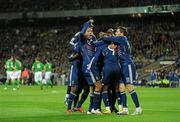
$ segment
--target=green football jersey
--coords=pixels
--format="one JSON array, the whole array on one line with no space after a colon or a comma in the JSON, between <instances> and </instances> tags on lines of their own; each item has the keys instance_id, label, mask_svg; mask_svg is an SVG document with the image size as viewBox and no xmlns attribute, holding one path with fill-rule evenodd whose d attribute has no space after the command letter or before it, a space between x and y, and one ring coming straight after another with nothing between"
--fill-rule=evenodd
<instances>
[{"instance_id":1,"label":"green football jersey","mask_svg":"<svg viewBox=\"0 0 180 122\"><path fill-rule=\"evenodd\" d=\"M44 66L43 63L39 62L41 61L36 60L33 65L34 70L35 72L39 72L43 71Z\"/></svg>"},{"instance_id":2,"label":"green football jersey","mask_svg":"<svg viewBox=\"0 0 180 122\"><path fill-rule=\"evenodd\" d=\"M52 64L50 63L46 63L44 67L46 72L50 72L52 69Z\"/></svg>"},{"instance_id":3,"label":"green football jersey","mask_svg":"<svg viewBox=\"0 0 180 122\"><path fill-rule=\"evenodd\" d=\"M9 71L13 71L14 70L13 66L14 68L13 61L14 60L8 59L5 63L6 70Z\"/></svg>"},{"instance_id":4,"label":"green football jersey","mask_svg":"<svg viewBox=\"0 0 180 122\"><path fill-rule=\"evenodd\" d=\"M15 60L15 66L16 70L22 70L22 64L19 60Z\"/></svg>"}]
</instances>

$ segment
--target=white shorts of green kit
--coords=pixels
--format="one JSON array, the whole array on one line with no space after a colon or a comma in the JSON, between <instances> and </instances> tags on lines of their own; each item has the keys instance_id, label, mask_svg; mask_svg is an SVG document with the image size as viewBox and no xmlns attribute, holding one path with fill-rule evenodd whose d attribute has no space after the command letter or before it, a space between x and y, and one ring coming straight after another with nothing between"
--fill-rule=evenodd
<instances>
[{"instance_id":1,"label":"white shorts of green kit","mask_svg":"<svg viewBox=\"0 0 180 122\"><path fill-rule=\"evenodd\" d=\"M42 72L35 72L34 78L35 82L39 82L38 81L42 82Z\"/></svg>"},{"instance_id":2,"label":"white shorts of green kit","mask_svg":"<svg viewBox=\"0 0 180 122\"><path fill-rule=\"evenodd\" d=\"M44 79L42 79L42 84L47 84L47 81Z\"/></svg>"},{"instance_id":3,"label":"white shorts of green kit","mask_svg":"<svg viewBox=\"0 0 180 122\"><path fill-rule=\"evenodd\" d=\"M7 79L8 80L12 80L12 77L13 71L6 71Z\"/></svg>"},{"instance_id":4,"label":"white shorts of green kit","mask_svg":"<svg viewBox=\"0 0 180 122\"><path fill-rule=\"evenodd\" d=\"M45 72L45 80L50 80L51 76L52 73L50 72Z\"/></svg>"},{"instance_id":5,"label":"white shorts of green kit","mask_svg":"<svg viewBox=\"0 0 180 122\"><path fill-rule=\"evenodd\" d=\"M12 80L19 79L20 79L21 75L21 71L13 71L12 76Z\"/></svg>"}]
</instances>

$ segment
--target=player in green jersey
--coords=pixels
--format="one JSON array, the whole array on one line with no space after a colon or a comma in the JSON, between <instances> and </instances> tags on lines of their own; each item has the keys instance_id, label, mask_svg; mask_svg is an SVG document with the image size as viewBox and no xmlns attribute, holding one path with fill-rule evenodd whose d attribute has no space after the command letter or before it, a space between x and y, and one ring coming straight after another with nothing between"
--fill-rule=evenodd
<instances>
[{"instance_id":1,"label":"player in green jersey","mask_svg":"<svg viewBox=\"0 0 180 122\"><path fill-rule=\"evenodd\" d=\"M40 57L36 57L34 64L33 62L32 71L34 72L34 76L35 84L40 85L42 85L42 73L44 68L44 64L42 62L41 64Z\"/></svg>"},{"instance_id":2,"label":"player in green jersey","mask_svg":"<svg viewBox=\"0 0 180 122\"><path fill-rule=\"evenodd\" d=\"M14 69L13 68L13 56L11 56L10 59L9 59L5 62L5 66L4 66L6 70L6 80L4 90L7 90L8 86L8 85L10 82L11 80L12 82L12 74Z\"/></svg>"},{"instance_id":3,"label":"player in green jersey","mask_svg":"<svg viewBox=\"0 0 180 122\"><path fill-rule=\"evenodd\" d=\"M43 82L44 85L45 83L47 88L50 84L51 87L53 87L53 84L51 80L52 70L52 64L47 60L49 59L44 60L46 61L46 64L44 66L44 71L45 75L44 73L45 76Z\"/></svg>"},{"instance_id":4,"label":"player in green jersey","mask_svg":"<svg viewBox=\"0 0 180 122\"><path fill-rule=\"evenodd\" d=\"M17 56L15 56L13 61L14 65L14 69L12 77L14 78L12 78L13 82L13 90L16 90L17 87L18 89L20 85L20 81L21 75L22 65L21 60L20 62L17 58Z\"/></svg>"}]
</instances>

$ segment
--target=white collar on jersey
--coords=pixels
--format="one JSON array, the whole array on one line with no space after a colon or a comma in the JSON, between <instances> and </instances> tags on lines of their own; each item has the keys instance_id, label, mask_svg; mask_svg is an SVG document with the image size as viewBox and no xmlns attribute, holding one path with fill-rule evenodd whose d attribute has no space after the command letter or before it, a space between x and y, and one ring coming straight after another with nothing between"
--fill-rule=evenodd
<instances>
[{"instance_id":1,"label":"white collar on jersey","mask_svg":"<svg viewBox=\"0 0 180 122\"><path fill-rule=\"evenodd\" d=\"M110 48L110 46L108 46L108 49L113 52L112 55L116 54L115 53L115 50Z\"/></svg>"}]
</instances>

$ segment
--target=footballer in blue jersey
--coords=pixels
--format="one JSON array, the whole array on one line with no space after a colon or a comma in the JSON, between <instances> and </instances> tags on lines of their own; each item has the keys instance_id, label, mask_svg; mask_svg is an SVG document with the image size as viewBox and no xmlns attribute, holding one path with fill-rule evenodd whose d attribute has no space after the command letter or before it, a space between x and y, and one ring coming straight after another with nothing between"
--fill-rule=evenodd
<instances>
[{"instance_id":1,"label":"footballer in blue jersey","mask_svg":"<svg viewBox=\"0 0 180 122\"><path fill-rule=\"evenodd\" d=\"M96 40L95 36L93 35L92 24L94 22L91 18L89 21L84 24L82 29L80 33L80 41L79 45L80 49L79 49L81 53L83 59L82 68L83 73L85 76L86 80L88 83L91 89L90 101L89 108L87 114L93 113L97 114L101 114L102 113L98 110L100 109L95 110L92 108L97 108L93 106L97 106L99 103L99 99L102 86L101 81L100 83L100 78L99 67L98 69L97 65L93 65L91 69L89 71L88 69L88 65L93 57L94 57L95 52L96 48L96 45L94 43Z\"/></svg>"},{"instance_id":2,"label":"footballer in blue jersey","mask_svg":"<svg viewBox=\"0 0 180 122\"><path fill-rule=\"evenodd\" d=\"M139 103L137 94L136 93L134 89L133 83L136 79L136 70L135 65L131 57L131 49L128 41L126 35L127 33L126 28L119 26L116 30L116 31L115 35L117 36L107 37L103 38L103 40L108 41L106 40L112 41L118 44L118 53L122 70L122 75L123 73L124 80L120 80L119 87L119 88L121 95L123 106L123 107L122 111L119 111L118 114L125 114L125 115L129 114L129 112L127 106L127 99L125 91L125 87L126 85L129 92L130 93L134 103L136 107L135 111L131 114L133 115L137 115L142 113L142 110Z\"/></svg>"},{"instance_id":3,"label":"footballer in blue jersey","mask_svg":"<svg viewBox=\"0 0 180 122\"><path fill-rule=\"evenodd\" d=\"M105 44L97 48L95 55L92 59L89 65L89 69L91 69L91 65L92 67L98 61L100 57L103 57L103 69L102 74L103 74L102 79L102 83L103 87L102 90L102 95L104 103L106 108L102 113L109 114L111 113L109 100L108 93L108 89L111 84L115 84L116 81L117 83L120 78L120 67L118 61L118 53L116 49L117 45L116 45L113 43L108 43L110 44L104 43Z\"/></svg>"},{"instance_id":4,"label":"footballer in blue jersey","mask_svg":"<svg viewBox=\"0 0 180 122\"><path fill-rule=\"evenodd\" d=\"M79 34L79 32L77 32L72 38L69 43L71 47L70 47L72 52L73 52L74 49L77 44L78 40L77 38ZM67 90L64 102L66 104L68 104L68 100L71 89L71 86L72 82L71 84L72 80L71 81L72 77L71 75L71 79L69 76L67 87ZM74 60L73 55L75 58L74 53L71 53L72 54L68 57L71 63L72 60ZM71 70L70 72L72 72Z\"/></svg>"},{"instance_id":5,"label":"footballer in blue jersey","mask_svg":"<svg viewBox=\"0 0 180 122\"><path fill-rule=\"evenodd\" d=\"M71 55L69 56L69 60L71 64L70 75L69 74L68 90L70 91L68 96L67 99L67 113L71 113L72 111L71 107L73 102L74 102L74 107L76 107L75 109L81 112L85 112L84 111L81 107L84 102L86 99L89 93L89 88L87 84L86 83L84 76L82 74L82 59L81 54L78 53L77 50L78 47L77 47L79 39L79 36L80 32L77 32L73 38L72 38L70 42L71 50ZM84 93L83 91L80 101L78 103L77 108L76 106L77 100L78 102L79 94L81 93L82 89L84 89Z\"/></svg>"}]
</instances>

